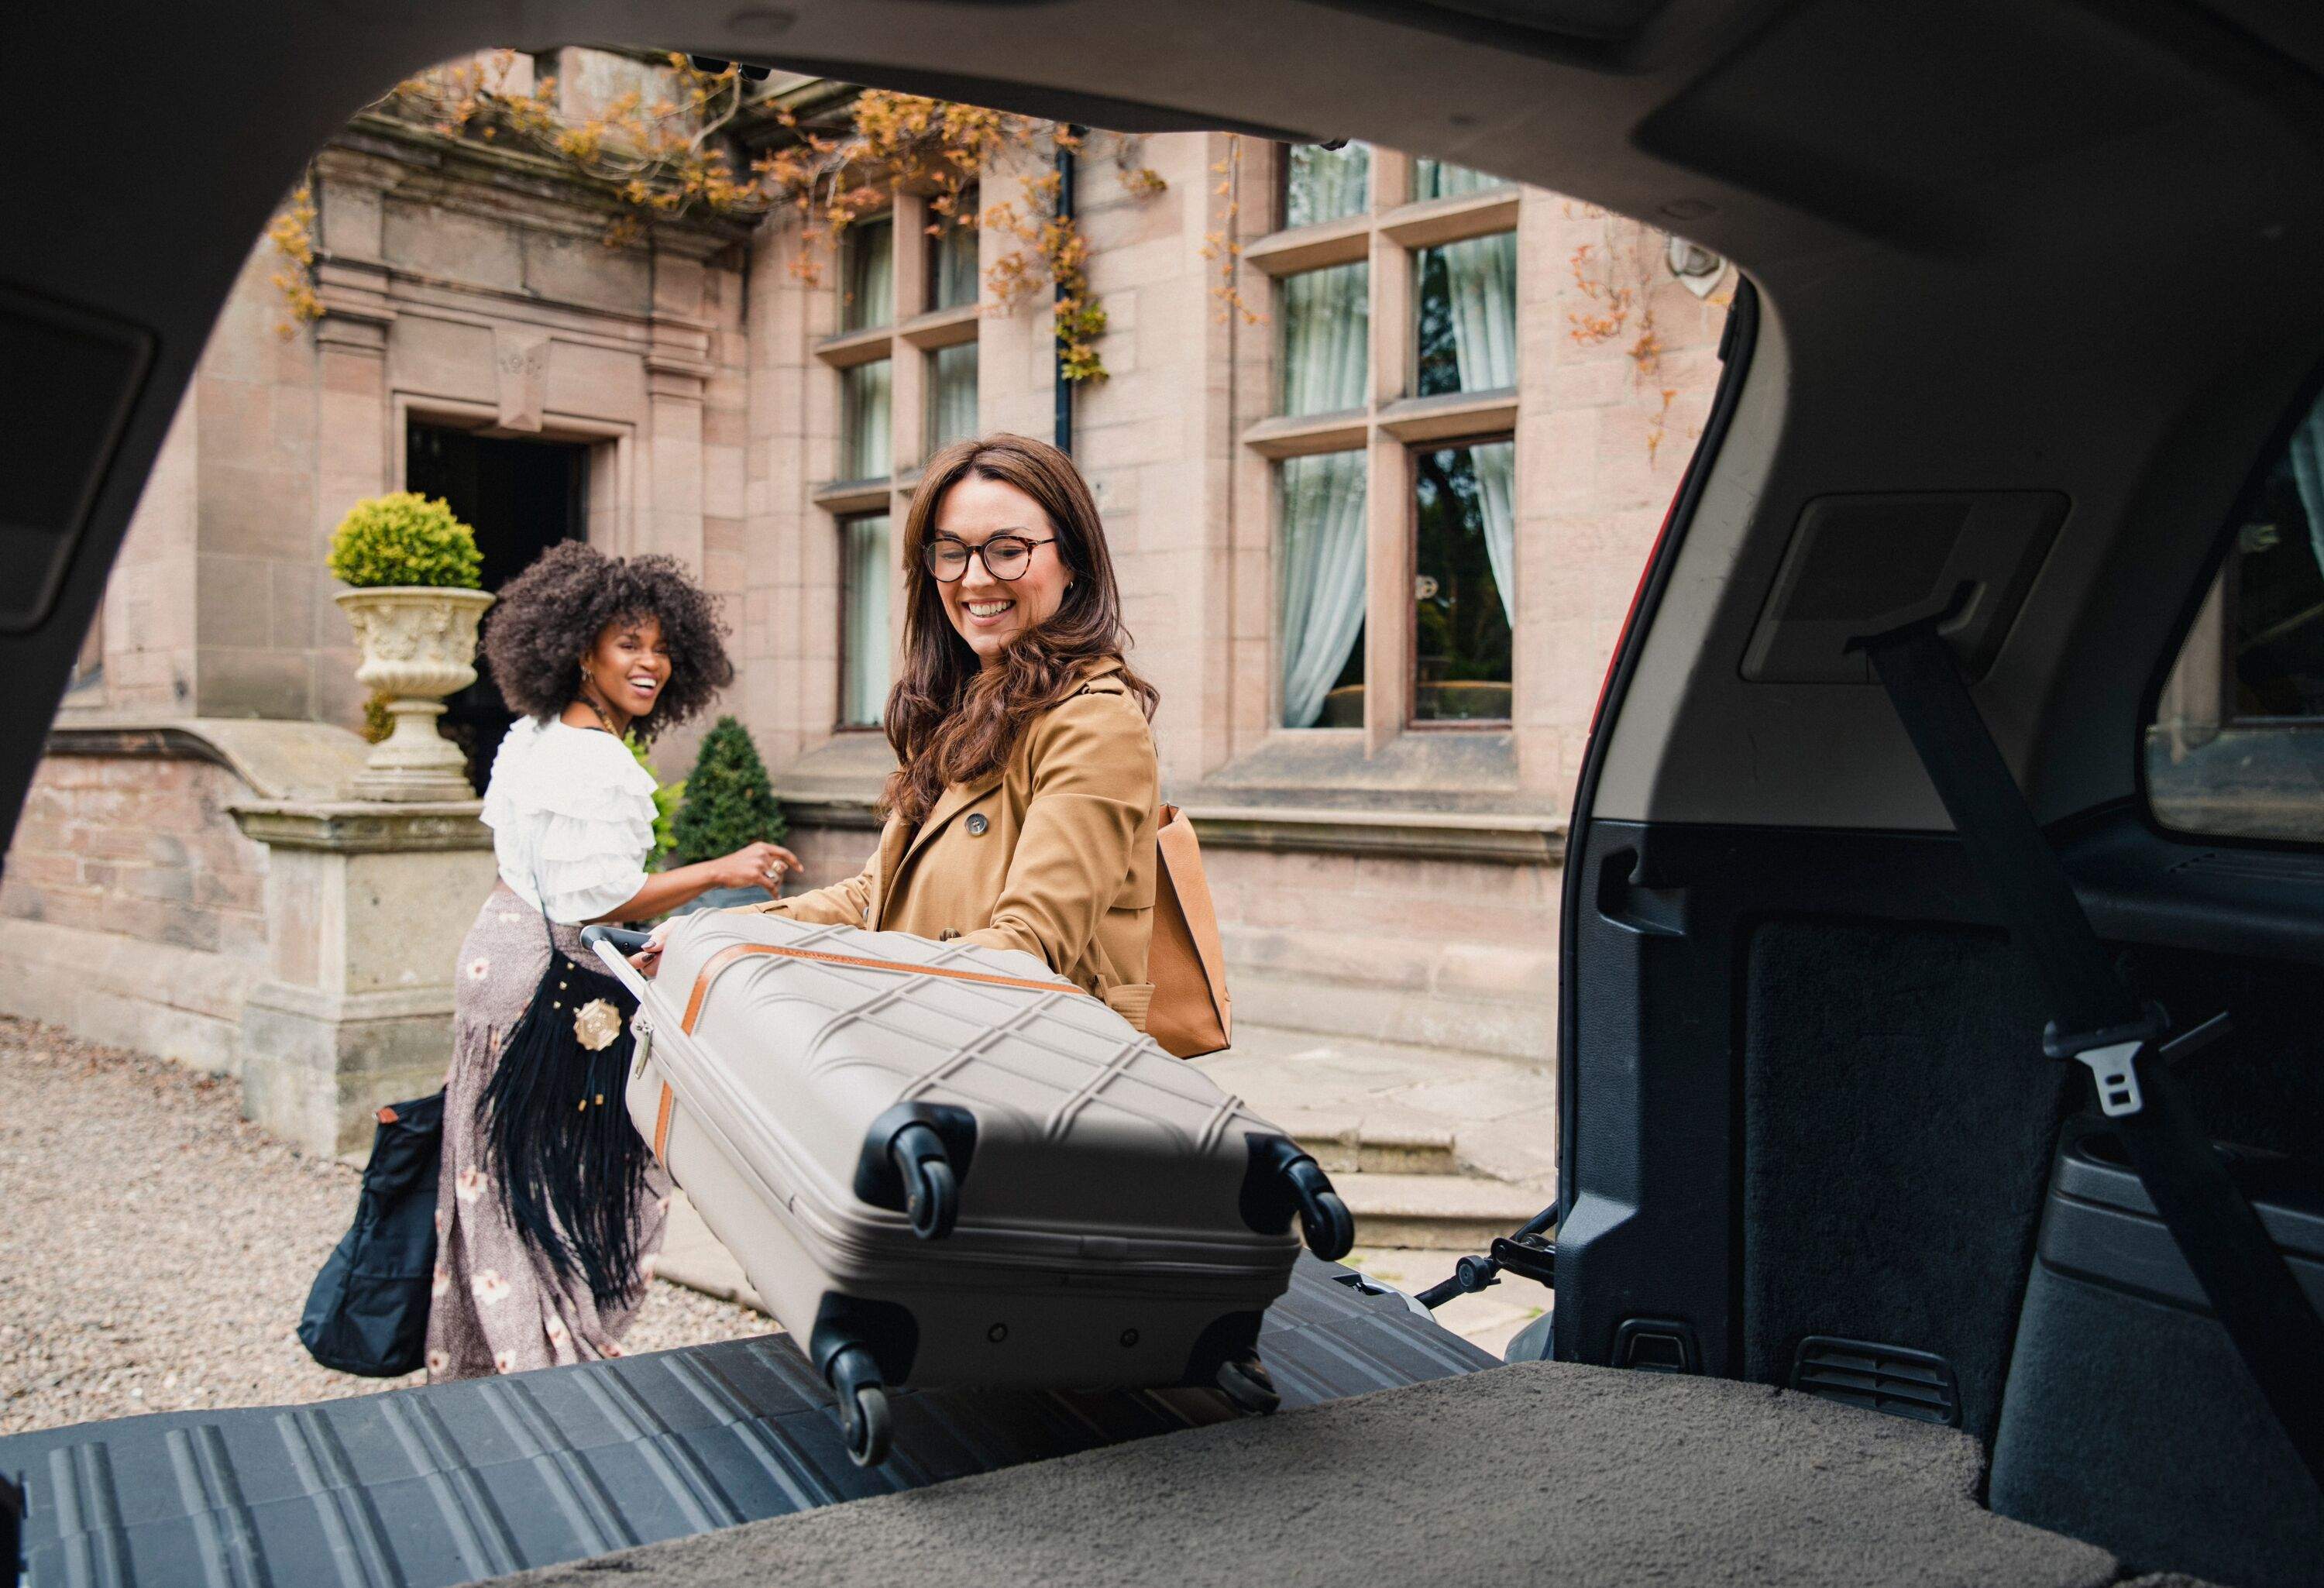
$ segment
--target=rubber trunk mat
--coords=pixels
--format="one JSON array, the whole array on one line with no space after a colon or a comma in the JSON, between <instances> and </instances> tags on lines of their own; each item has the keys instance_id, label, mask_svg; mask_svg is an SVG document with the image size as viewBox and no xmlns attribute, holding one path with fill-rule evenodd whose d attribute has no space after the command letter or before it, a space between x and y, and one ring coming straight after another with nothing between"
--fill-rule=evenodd
<instances>
[{"instance_id":1,"label":"rubber trunk mat","mask_svg":"<svg viewBox=\"0 0 2324 1588\"><path fill-rule=\"evenodd\" d=\"M1204 1390L1039 1394L949 1390L898 1393L892 1454L880 1469L858 1470L844 1454L829 1392L784 1337L773 1336L303 1406L158 1414L0 1438L0 1470L27 1485L26 1582L45 1588L290 1588L309 1583L439 1588L1232 1418L1223 1397ZM1496 1360L1419 1315L1396 1293L1360 1291L1351 1271L1303 1255L1287 1294L1268 1312L1259 1347L1287 1408L1469 1372Z\"/></svg>"}]
</instances>

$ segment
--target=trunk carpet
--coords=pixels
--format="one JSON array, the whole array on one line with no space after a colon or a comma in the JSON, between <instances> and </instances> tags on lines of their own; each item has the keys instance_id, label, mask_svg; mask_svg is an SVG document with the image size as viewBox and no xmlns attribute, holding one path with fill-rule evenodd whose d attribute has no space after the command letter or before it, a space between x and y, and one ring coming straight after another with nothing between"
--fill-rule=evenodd
<instances>
[{"instance_id":1,"label":"trunk carpet","mask_svg":"<svg viewBox=\"0 0 2324 1588\"><path fill-rule=\"evenodd\" d=\"M1968 1435L1756 1385L1548 1362L1501 1368L974 1477L530 1574L525 1583L582 1588L629 1569L676 1588L859 1588L876 1583L1270 1584L1439 1582L1480 1584L1714 1583L1860 1588L1868 1583L2080 1588L2117 1581L2124 1570L2106 1551L1987 1513L1977 1501L1981 1451Z\"/></svg>"}]
</instances>

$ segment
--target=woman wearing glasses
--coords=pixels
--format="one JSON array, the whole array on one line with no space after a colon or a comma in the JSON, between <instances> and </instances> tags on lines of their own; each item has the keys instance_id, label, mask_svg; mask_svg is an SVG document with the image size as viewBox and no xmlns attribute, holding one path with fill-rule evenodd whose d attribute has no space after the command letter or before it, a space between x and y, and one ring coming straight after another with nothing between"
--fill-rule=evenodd
<instances>
[{"instance_id":1,"label":"woman wearing glasses","mask_svg":"<svg viewBox=\"0 0 2324 1588\"><path fill-rule=\"evenodd\" d=\"M900 762L883 789L884 827L876 854L853 879L759 908L807 922L860 926L1026 951L1102 999L1142 1029L1152 992L1147 968L1157 871L1157 763L1148 725L1158 694L1127 666L1118 586L1095 503L1072 462L1052 447L1020 437L1001 435L945 448L927 464L907 517L901 562L906 595L903 663L886 706L885 730Z\"/></svg>"}]
</instances>

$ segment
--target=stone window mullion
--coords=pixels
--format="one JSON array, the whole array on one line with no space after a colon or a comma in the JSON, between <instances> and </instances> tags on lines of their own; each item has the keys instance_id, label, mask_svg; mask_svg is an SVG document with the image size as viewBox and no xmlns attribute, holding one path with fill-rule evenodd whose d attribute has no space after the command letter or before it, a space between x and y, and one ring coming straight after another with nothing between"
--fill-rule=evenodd
<instances>
[{"instance_id":1,"label":"stone window mullion","mask_svg":"<svg viewBox=\"0 0 2324 1588\"><path fill-rule=\"evenodd\" d=\"M1413 664L1408 597L1412 584L1408 463L1402 441L1380 429L1379 413L1408 390L1413 355L1411 253L1376 230L1370 239L1371 348L1367 440L1367 584L1365 726L1367 754L1378 754L1403 731L1411 716ZM1399 201L1409 180L1410 159L1398 153L1376 163L1375 213Z\"/></svg>"}]
</instances>

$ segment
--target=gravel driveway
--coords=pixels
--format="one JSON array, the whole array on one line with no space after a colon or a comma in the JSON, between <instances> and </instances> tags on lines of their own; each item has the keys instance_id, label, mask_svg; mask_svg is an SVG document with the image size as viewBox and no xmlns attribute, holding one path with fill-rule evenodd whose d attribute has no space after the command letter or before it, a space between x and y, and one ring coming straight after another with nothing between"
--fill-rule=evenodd
<instances>
[{"instance_id":1,"label":"gravel driveway","mask_svg":"<svg viewBox=\"0 0 2324 1588\"><path fill-rule=\"evenodd\" d=\"M0 1434L146 1412L318 1399L374 1391L393 1382L343 1376L313 1363L292 1333L310 1282L354 1214L359 1174L338 1161L305 1157L239 1118L237 1085L141 1055L82 1042L32 1022L0 1017ZM624 1347L638 1352L766 1333L770 1323L749 1310L657 1281Z\"/></svg>"}]
</instances>

